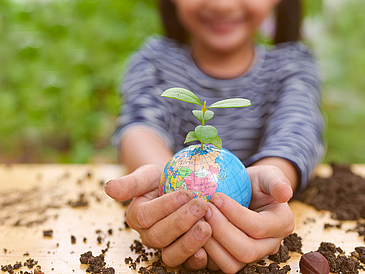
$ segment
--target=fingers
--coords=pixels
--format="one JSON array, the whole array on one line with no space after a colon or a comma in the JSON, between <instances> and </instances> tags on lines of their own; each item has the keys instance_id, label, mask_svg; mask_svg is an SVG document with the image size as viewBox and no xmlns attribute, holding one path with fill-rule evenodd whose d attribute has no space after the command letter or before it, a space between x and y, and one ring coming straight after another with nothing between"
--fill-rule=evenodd
<instances>
[{"instance_id":1,"label":"fingers","mask_svg":"<svg viewBox=\"0 0 365 274\"><path fill-rule=\"evenodd\" d=\"M205 250L201 247L200 249L187 259L184 263L185 268L186 268L190 270L198 270L203 269L207 267L208 260L208 256ZM217 271L219 269L218 267Z\"/></svg>"},{"instance_id":2,"label":"fingers","mask_svg":"<svg viewBox=\"0 0 365 274\"><path fill-rule=\"evenodd\" d=\"M241 269L242 269L245 263L238 260L225 248L213 237L210 237L204 247L204 248L209 256L209 258L207 267L211 270L215 271L219 269L225 273L237 273Z\"/></svg>"},{"instance_id":3,"label":"fingers","mask_svg":"<svg viewBox=\"0 0 365 274\"><path fill-rule=\"evenodd\" d=\"M137 169L132 173L128 175L115 179L111 180L107 182L104 188L105 193L114 199L122 201L128 200L137 196L139 196L149 192L150 191L158 188L161 176L162 171L160 167L156 165L145 165Z\"/></svg>"},{"instance_id":4,"label":"fingers","mask_svg":"<svg viewBox=\"0 0 365 274\"><path fill-rule=\"evenodd\" d=\"M226 223L238 228L246 233L251 238L258 239L272 237L277 238L275 237L283 238L291 233L294 228L294 218L291 210L287 203L272 203L266 206L259 212L248 209L242 206L234 200L222 193L215 193L210 200L216 207L210 207L212 214L215 213L214 218L208 221L215 227L219 227Z\"/></svg>"},{"instance_id":5,"label":"fingers","mask_svg":"<svg viewBox=\"0 0 365 274\"><path fill-rule=\"evenodd\" d=\"M261 254L256 251L255 247L247 246L245 254L234 255L232 252L227 250L215 237L211 237L204 246L204 248L208 254L208 263L207 268L211 270L215 271L219 269L226 273L236 273L244 267L247 263L252 262L261 258L268 254L274 254L279 246L281 241L278 239L268 239L258 245L262 246L268 245L273 246L273 252L265 254Z\"/></svg>"},{"instance_id":6,"label":"fingers","mask_svg":"<svg viewBox=\"0 0 365 274\"><path fill-rule=\"evenodd\" d=\"M178 191L169 193L160 197L153 199L148 198L150 197L141 196L134 199L128 208L126 217L131 227L136 229L141 228L148 228L157 222L161 220L177 210L187 203L193 198L193 194L189 191L185 190L178 190Z\"/></svg>"},{"instance_id":7,"label":"fingers","mask_svg":"<svg viewBox=\"0 0 365 274\"><path fill-rule=\"evenodd\" d=\"M260 166L249 167L247 170L250 177L252 183L257 185L261 190L263 192L271 196L278 202L283 203L289 201L293 194L293 191L289 180L285 176L283 172L278 168L274 166L269 166L264 165Z\"/></svg>"},{"instance_id":8,"label":"fingers","mask_svg":"<svg viewBox=\"0 0 365 274\"><path fill-rule=\"evenodd\" d=\"M148 246L157 248L161 248L165 247L173 242L182 235L191 229L194 225L197 222L204 217L208 209L208 203L204 200L200 198L197 198L192 200L188 203L181 207L171 214L160 220L156 222L150 227L147 229L141 229L139 232L144 243Z\"/></svg>"},{"instance_id":9,"label":"fingers","mask_svg":"<svg viewBox=\"0 0 365 274\"><path fill-rule=\"evenodd\" d=\"M227 219L214 205L210 205L211 215L205 218L212 228L214 239L219 243L210 243L214 252L223 254L227 260L234 262L233 258L238 261L248 263L260 258L268 254L274 253L279 245L283 237L268 237L257 239L250 237L234 224ZM222 267L219 262L218 259L213 251L209 250L205 247L207 252L218 265ZM241 211L235 213L248 223L252 221L250 219L240 216Z\"/></svg>"},{"instance_id":10,"label":"fingers","mask_svg":"<svg viewBox=\"0 0 365 274\"><path fill-rule=\"evenodd\" d=\"M199 269L205 268L207 261L207 257L205 252L200 248L204 245L211 235L212 231L210 226L207 222L199 221L185 234L173 243L164 249L162 253L162 258L165 264L171 267L177 266L183 263L190 258L189 264L191 268L192 267ZM197 256L201 256L200 258Z\"/></svg>"},{"instance_id":11,"label":"fingers","mask_svg":"<svg viewBox=\"0 0 365 274\"><path fill-rule=\"evenodd\" d=\"M210 256L208 254L208 261L207 268L213 271L218 271L220 269L218 265L214 262Z\"/></svg>"}]
</instances>

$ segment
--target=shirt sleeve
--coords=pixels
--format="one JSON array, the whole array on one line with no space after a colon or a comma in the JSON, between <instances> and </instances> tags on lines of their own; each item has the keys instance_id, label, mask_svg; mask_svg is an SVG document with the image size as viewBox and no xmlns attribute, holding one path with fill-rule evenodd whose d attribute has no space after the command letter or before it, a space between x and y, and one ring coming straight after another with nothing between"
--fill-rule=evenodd
<instances>
[{"instance_id":1,"label":"shirt sleeve","mask_svg":"<svg viewBox=\"0 0 365 274\"><path fill-rule=\"evenodd\" d=\"M134 126L146 126L159 136L170 148L174 146L174 125L173 111L170 104L161 97L162 90L159 84L160 79L158 76L159 72L155 64L158 52L158 43L152 41L152 43L148 43L139 51L132 55L127 71L124 75L122 84L120 89L123 103L121 107L121 111L116 121L116 130L112 137L112 144L118 148L123 135L126 131Z\"/></svg>"},{"instance_id":2,"label":"shirt sleeve","mask_svg":"<svg viewBox=\"0 0 365 274\"><path fill-rule=\"evenodd\" d=\"M280 74L281 91L279 94L276 102L270 112L270 116L265 126L264 135L261 141L259 149L257 153L245 161L245 164L249 165L265 157L280 157L288 160L296 166L300 173L300 185L297 192L302 191L306 186L309 177L311 172L317 163L322 159L324 152L323 139L322 132L324 127L324 123L320 107L320 103L321 83L319 71L309 51L302 50L297 52L290 52L291 56L296 55L293 59L276 72Z\"/></svg>"}]
</instances>

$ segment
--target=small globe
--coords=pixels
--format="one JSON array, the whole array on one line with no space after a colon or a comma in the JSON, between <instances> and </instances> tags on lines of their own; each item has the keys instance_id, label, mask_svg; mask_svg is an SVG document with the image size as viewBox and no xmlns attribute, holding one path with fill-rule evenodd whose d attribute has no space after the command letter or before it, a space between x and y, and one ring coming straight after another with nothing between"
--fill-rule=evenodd
<instances>
[{"instance_id":1,"label":"small globe","mask_svg":"<svg viewBox=\"0 0 365 274\"><path fill-rule=\"evenodd\" d=\"M162 195L180 189L189 189L194 193L194 197L201 197L208 201L213 193L220 192L225 194L232 198L242 205L248 208L251 198L252 192L251 183L246 168L238 158L232 153L225 149L219 149L212 145L204 145L202 150L200 145L192 145L181 150L174 155L166 165L162 174L159 189L159 194Z\"/></svg>"}]
</instances>

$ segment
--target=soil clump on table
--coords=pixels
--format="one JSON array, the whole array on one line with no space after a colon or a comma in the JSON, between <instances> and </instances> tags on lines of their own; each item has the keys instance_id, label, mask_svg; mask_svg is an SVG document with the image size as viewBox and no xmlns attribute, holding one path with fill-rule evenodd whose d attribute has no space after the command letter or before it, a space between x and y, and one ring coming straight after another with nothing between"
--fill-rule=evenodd
<instances>
[{"instance_id":1,"label":"soil clump on table","mask_svg":"<svg viewBox=\"0 0 365 274\"><path fill-rule=\"evenodd\" d=\"M308 182L308 184L306 188L296 199L302 202L313 206L318 210L327 210L331 212L331 218L339 220L358 220L362 218L365 219L365 179L353 173L348 165L342 165L332 164L333 174L327 178L320 177L318 176Z\"/></svg>"},{"instance_id":2,"label":"soil clump on table","mask_svg":"<svg viewBox=\"0 0 365 274\"><path fill-rule=\"evenodd\" d=\"M352 220L356 220L357 224L355 228L347 231L354 231L365 238L365 222L361 221L365 216L365 179L358 175L354 174L351 170L349 165L343 165L331 164L333 172L331 176L327 178L320 177L318 176L309 181L306 188L296 199L302 202L315 207L318 211L325 210L331 212L331 218L341 221ZM317 251L323 255L329 262L331 272L347 274L356 273L360 270L365 270L364 264L365 262L365 247L361 246L356 248L349 256L345 255L343 250L330 242L322 242ZM342 223L332 224L324 224L324 229L335 227L339 229L342 227Z\"/></svg>"},{"instance_id":3,"label":"soil clump on table","mask_svg":"<svg viewBox=\"0 0 365 274\"><path fill-rule=\"evenodd\" d=\"M6 272L7 272L10 274L14 274L16 269L17 270L19 269L23 266L25 266L29 268L27 269L31 269L38 264L38 261L35 260L31 258L28 258L24 263L20 262L16 262L15 264L1 265L0 267L1 271ZM27 274L33 274L33 272L24 271L20 271L20 273ZM39 266L38 266L39 268L41 267Z\"/></svg>"},{"instance_id":4,"label":"soil clump on table","mask_svg":"<svg viewBox=\"0 0 365 274\"><path fill-rule=\"evenodd\" d=\"M302 239L297 233L293 233L283 239L283 245L287 247L289 251L296 252L303 254L302 249Z\"/></svg>"},{"instance_id":5,"label":"soil clump on table","mask_svg":"<svg viewBox=\"0 0 365 274\"><path fill-rule=\"evenodd\" d=\"M115 269L111 267L104 267L106 266L105 259L105 255L101 254L97 256L93 256L92 251L88 251L80 255L80 261L82 264L86 264L89 266L86 270L86 272L93 273L109 274L113 274L115 273Z\"/></svg>"},{"instance_id":6,"label":"soil clump on table","mask_svg":"<svg viewBox=\"0 0 365 274\"><path fill-rule=\"evenodd\" d=\"M343 250L339 247L336 247L335 244L328 242L322 242L319 247L317 251L323 255L327 260L329 264L331 272L338 273L347 274L358 273L359 270L365 270L364 266L360 264L362 256L363 256L365 251L365 247L356 247L354 252L349 256L345 255Z\"/></svg>"}]
</instances>

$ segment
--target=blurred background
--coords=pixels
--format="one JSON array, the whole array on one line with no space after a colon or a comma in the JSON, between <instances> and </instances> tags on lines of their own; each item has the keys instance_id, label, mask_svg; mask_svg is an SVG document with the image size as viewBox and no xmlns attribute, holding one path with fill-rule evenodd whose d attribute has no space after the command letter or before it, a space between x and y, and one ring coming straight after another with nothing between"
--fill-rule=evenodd
<instances>
[{"instance_id":1,"label":"blurred background","mask_svg":"<svg viewBox=\"0 0 365 274\"><path fill-rule=\"evenodd\" d=\"M118 89L128 56L140 46L148 36L161 32L156 0L0 0L0 163L24 162L93 163L116 163L116 153L110 144L110 137L114 130L114 123L122 100L118 94ZM326 137L327 151L324 163L365 163L365 0L303 0L305 20L303 28L307 42L314 51L324 75L323 112L327 121ZM270 43L266 38L261 40Z\"/></svg>"}]
</instances>

